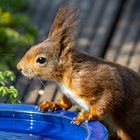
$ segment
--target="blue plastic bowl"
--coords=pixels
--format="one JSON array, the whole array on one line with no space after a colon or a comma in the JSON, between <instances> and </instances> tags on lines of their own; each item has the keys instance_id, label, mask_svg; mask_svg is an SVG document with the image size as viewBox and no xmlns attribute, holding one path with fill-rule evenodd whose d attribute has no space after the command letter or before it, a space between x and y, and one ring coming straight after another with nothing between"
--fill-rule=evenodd
<instances>
[{"instance_id":1,"label":"blue plastic bowl","mask_svg":"<svg viewBox=\"0 0 140 140\"><path fill-rule=\"evenodd\" d=\"M60 111L42 113L38 111L37 107L33 105L17 104L11 104L13 105L5 104L0 104L0 140L2 139L7 140L106 140L108 136L108 134L107 130L101 123L97 121L93 121L88 123L83 123L79 126L70 123L72 119L72 118L76 116L76 114L72 112L59 110Z\"/></svg>"}]
</instances>

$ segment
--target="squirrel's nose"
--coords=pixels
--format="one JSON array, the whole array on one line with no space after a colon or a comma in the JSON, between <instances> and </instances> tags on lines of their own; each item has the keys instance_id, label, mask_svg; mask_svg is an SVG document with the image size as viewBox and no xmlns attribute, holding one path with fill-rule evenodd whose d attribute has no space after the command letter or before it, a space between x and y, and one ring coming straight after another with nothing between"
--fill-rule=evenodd
<instances>
[{"instance_id":1,"label":"squirrel's nose","mask_svg":"<svg viewBox=\"0 0 140 140\"><path fill-rule=\"evenodd\" d=\"M17 69L21 72L22 72L22 69L19 62L17 65Z\"/></svg>"},{"instance_id":2,"label":"squirrel's nose","mask_svg":"<svg viewBox=\"0 0 140 140\"><path fill-rule=\"evenodd\" d=\"M22 69L21 68L17 70L21 71L19 72L22 72Z\"/></svg>"}]
</instances>

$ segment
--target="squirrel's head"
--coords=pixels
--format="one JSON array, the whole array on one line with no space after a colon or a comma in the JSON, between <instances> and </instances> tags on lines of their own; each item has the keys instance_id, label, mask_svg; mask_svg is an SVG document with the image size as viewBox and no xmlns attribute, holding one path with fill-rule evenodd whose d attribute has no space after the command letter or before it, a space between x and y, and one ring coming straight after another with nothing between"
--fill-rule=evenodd
<instances>
[{"instance_id":1,"label":"squirrel's head","mask_svg":"<svg viewBox=\"0 0 140 140\"><path fill-rule=\"evenodd\" d=\"M26 53L20 61L17 66L17 69L21 71L23 75L27 76L28 77L38 77L52 79L56 73L60 59L62 60L64 55L68 53L75 45L75 34L76 28L78 24L77 19L77 8L70 5L67 5L59 10L52 27L47 39L44 41L30 48L30 50L26 52Z\"/></svg>"}]
</instances>

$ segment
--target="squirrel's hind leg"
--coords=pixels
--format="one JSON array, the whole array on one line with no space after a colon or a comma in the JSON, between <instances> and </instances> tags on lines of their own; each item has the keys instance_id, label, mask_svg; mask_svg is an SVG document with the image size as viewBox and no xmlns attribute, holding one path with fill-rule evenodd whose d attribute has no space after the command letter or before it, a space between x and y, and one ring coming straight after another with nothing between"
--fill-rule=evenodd
<instances>
[{"instance_id":1,"label":"squirrel's hind leg","mask_svg":"<svg viewBox=\"0 0 140 140\"><path fill-rule=\"evenodd\" d=\"M90 112L85 112L81 111L72 121L73 124L79 125L83 122L87 122L92 120L95 119L99 119L96 112L96 105L95 107L94 105L90 107Z\"/></svg>"}]
</instances>

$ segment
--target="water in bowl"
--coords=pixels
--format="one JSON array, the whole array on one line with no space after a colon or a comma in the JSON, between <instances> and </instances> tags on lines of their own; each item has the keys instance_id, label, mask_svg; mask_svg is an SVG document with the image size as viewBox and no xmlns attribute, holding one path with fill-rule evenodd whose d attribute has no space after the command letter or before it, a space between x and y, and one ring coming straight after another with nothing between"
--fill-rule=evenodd
<instances>
[{"instance_id":1,"label":"water in bowl","mask_svg":"<svg viewBox=\"0 0 140 140\"><path fill-rule=\"evenodd\" d=\"M10 132L0 131L0 140L57 140L54 138L48 138L47 136L47 138L42 136L38 136L31 134L22 133L16 132Z\"/></svg>"}]
</instances>

